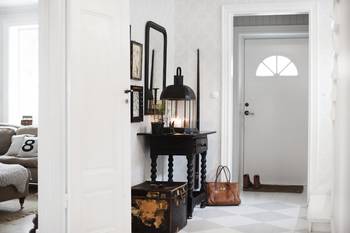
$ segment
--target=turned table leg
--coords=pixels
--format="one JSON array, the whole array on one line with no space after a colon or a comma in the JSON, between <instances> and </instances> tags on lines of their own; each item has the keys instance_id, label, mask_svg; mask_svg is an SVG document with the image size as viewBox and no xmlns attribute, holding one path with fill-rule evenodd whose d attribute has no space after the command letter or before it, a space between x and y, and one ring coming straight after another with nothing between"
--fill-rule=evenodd
<instances>
[{"instance_id":1,"label":"turned table leg","mask_svg":"<svg viewBox=\"0 0 350 233\"><path fill-rule=\"evenodd\" d=\"M157 176L157 160L158 156L153 154L152 156L151 154L151 180L152 182L156 182Z\"/></svg>"},{"instance_id":2,"label":"turned table leg","mask_svg":"<svg viewBox=\"0 0 350 233\"><path fill-rule=\"evenodd\" d=\"M174 160L173 155L169 155L168 160L168 182L173 182L173 174Z\"/></svg>"},{"instance_id":3,"label":"turned table leg","mask_svg":"<svg viewBox=\"0 0 350 233\"><path fill-rule=\"evenodd\" d=\"M187 171L188 189L188 204L187 208L188 212L187 214L189 219L191 219L193 214L193 207L194 209L193 202L193 197L194 181L193 171L194 173L193 155L187 155Z\"/></svg>"},{"instance_id":4,"label":"turned table leg","mask_svg":"<svg viewBox=\"0 0 350 233\"><path fill-rule=\"evenodd\" d=\"M200 168L199 161L200 157L199 159L200 154L196 154L195 157L195 172L194 189L197 190L199 189L199 176L200 176L199 172Z\"/></svg>"},{"instance_id":5,"label":"turned table leg","mask_svg":"<svg viewBox=\"0 0 350 233\"><path fill-rule=\"evenodd\" d=\"M207 159L206 161L207 152L203 152L201 155L201 191L205 193L205 199L201 204L201 208L205 208L207 204L207 198L206 181L206 172L207 164L206 166Z\"/></svg>"}]
</instances>

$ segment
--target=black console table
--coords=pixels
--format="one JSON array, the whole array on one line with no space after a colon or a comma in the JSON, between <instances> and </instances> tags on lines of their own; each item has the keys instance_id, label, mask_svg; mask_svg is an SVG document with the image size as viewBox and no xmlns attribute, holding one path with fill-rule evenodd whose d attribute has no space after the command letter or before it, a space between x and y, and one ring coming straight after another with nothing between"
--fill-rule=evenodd
<instances>
[{"instance_id":1,"label":"black console table","mask_svg":"<svg viewBox=\"0 0 350 233\"><path fill-rule=\"evenodd\" d=\"M193 210L196 205L200 204L203 209L206 205L207 196L206 189L206 160L208 145L208 135L216 133L213 131L209 132L201 132L193 134L182 134L178 133L174 134L154 135L149 133L138 133L138 135L146 137L150 146L151 164L151 181L155 182L157 177L157 160L158 156L168 156L168 182L173 182L174 160L174 156L186 156L187 160L187 172L188 190L187 213L188 218L192 218ZM200 157L201 155L201 187L199 191L194 190L195 171L196 169L194 161Z\"/></svg>"}]
</instances>

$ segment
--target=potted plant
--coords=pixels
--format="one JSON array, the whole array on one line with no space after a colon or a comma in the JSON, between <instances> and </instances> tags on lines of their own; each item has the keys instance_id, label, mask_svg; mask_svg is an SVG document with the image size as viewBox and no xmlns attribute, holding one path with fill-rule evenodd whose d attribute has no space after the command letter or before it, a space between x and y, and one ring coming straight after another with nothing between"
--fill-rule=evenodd
<instances>
[{"instance_id":1,"label":"potted plant","mask_svg":"<svg viewBox=\"0 0 350 233\"><path fill-rule=\"evenodd\" d=\"M163 118L165 110L165 105L162 100L160 103L156 104L153 109L152 122L151 120L152 130L152 134L159 135L163 134L164 124L164 120Z\"/></svg>"}]
</instances>

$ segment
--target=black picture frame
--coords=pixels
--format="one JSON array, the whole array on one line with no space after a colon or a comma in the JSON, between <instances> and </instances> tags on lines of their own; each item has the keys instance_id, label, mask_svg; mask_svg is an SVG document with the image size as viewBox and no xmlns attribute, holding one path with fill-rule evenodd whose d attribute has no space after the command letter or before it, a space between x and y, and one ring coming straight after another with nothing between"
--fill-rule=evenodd
<instances>
[{"instance_id":1,"label":"black picture frame","mask_svg":"<svg viewBox=\"0 0 350 233\"><path fill-rule=\"evenodd\" d=\"M146 24L145 31L145 81L144 79L145 85L144 83L145 91L145 97L144 99L146 104L144 104L144 111L145 115L151 115L155 112L154 111L148 107L148 101L152 100L153 95L153 91L152 84L149 83L150 76L149 71L150 73L150 61L151 57L150 44L150 33L151 29L157 31L163 35L164 42L163 47L163 68L162 72L163 90L166 88L166 84L167 64L167 45L168 41L167 37L167 33L166 29L162 26L152 21L148 21Z\"/></svg>"},{"instance_id":2,"label":"black picture frame","mask_svg":"<svg viewBox=\"0 0 350 233\"><path fill-rule=\"evenodd\" d=\"M136 80L141 81L142 79L142 75L143 55L143 44L140 43L135 41L130 41L130 77L132 80Z\"/></svg>"},{"instance_id":3,"label":"black picture frame","mask_svg":"<svg viewBox=\"0 0 350 233\"><path fill-rule=\"evenodd\" d=\"M130 94L131 95L130 102L131 100L130 106L130 110L131 122L133 123L138 122L142 122L144 114L143 113L143 87L141 86L137 86L133 85L129 87L131 91Z\"/></svg>"}]
</instances>

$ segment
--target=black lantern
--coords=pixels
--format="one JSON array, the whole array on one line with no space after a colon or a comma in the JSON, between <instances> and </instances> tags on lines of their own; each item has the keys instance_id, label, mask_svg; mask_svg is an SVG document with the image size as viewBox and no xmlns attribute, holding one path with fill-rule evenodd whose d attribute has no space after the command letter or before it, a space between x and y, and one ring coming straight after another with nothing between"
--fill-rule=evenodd
<instances>
[{"instance_id":1,"label":"black lantern","mask_svg":"<svg viewBox=\"0 0 350 233\"><path fill-rule=\"evenodd\" d=\"M189 87L183 84L183 78L182 71L179 66L174 77L174 84L167 87L163 90L161 94L160 99L164 101L165 110L164 113L164 120L165 126L175 130L175 132L182 133L192 133L196 131L196 124L195 111L196 97L194 91Z\"/></svg>"}]
</instances>

